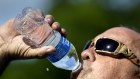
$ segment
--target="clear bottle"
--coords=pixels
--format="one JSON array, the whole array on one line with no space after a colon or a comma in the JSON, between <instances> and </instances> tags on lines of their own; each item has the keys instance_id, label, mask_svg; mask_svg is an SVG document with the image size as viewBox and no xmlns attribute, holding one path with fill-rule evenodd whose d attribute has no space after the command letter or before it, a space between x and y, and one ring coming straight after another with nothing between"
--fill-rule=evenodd
<instances>
[{"instance_id":1,"label":"clear bottle","mask_svg":"<svg viewBox=\"0 0 140 79\"><path fill-rule=\"evenodd\" d=\"M14 28L21 34L25 36L25 38L29 39L31 41L24 41L27 42L32 46L39 47L45 45L51 45L55 47L56 48L56 52L53 54L49 54L47 57L48 60L55 66L62 69L70 70L74 70L78 69L81 65L79 62L79 59L76 51L75 48L72 43L71 43L58 32L54 30L50 27L45 19L44 15L39 9L35 9L28 7L29 8L24 8L21 14L18 15L15 19L14 24Z\"/></svg>"}]
</instances>

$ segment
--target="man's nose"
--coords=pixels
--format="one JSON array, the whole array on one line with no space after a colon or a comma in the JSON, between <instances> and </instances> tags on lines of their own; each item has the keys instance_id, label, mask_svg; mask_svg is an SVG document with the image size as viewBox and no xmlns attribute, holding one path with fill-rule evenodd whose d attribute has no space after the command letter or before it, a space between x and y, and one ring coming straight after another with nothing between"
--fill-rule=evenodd
<instances>
[{"instance_id":1,"label":"man's nose","mask_svg":"<svg viewBox=\"0 0 140 79\"><path fill-rule=\"evenodd\" d=\"M95 59L95 50L92 46L91 48L89 48L83 51L81 54L82 59L85 60L94 61Z\"/></svg>"}]
</instances>

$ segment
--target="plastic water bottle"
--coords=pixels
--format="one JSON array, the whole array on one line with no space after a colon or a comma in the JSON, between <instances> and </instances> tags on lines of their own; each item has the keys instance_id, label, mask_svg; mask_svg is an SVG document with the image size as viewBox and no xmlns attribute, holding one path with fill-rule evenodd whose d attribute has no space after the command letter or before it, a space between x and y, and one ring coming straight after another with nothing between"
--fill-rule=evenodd
<instances>
[{"instance_id":1,"label":"plastic water bottle","mask_svg":"<svg viewBox=\"0 0 140 79\"><path fill-rule=\"evenodd\" d=\"M79 62L79 59L76 51L75 48L72 43L71 43L64 37L58 32L52 29L49 25L45 19L44 15L39 9L35 9L31 8L27 7L29 8L24 8L21 14L18 15L15 19L14 23L14 27L16 30L16 31L25 36L25 38L29 39L31 41L24 41L29 43L28 44L32 46L39 47L45 45L51 45L55 47L56 48L56 52L53 54L49 54L47 57L48 60L55 66L62 69L70 70L74 70L78 69L81 65Z\"/></svg>"}]
</instances>

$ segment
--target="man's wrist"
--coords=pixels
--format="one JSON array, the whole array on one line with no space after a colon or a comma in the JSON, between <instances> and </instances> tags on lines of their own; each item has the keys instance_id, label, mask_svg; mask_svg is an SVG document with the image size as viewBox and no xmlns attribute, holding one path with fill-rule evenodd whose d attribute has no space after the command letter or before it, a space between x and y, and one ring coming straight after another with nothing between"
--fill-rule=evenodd
<instances>
[{"instance_id":1,"label":"man's wrist","mask_svg":"<svg viewBox=\"0 0 140 79\"><path fill-rule=\"evenodd\" d=\"M10 59L4 56L0 56L0 77L1 75L4 71L10 62Z\"/></svg>"},{"instance_id":2,"label":"man's wrist","mask_svg":"<svg viewBox=\"0 0 140 79\"><path fill-rule=\"evenodd\" d=\"M5 52L4 51L6 50L3 49L4 45L4 41L1 35L0 36L0 76L2 74L5 69L8 65L10 61L10 58L8 58L8 54Z\"/></svg>"}]
</instances>

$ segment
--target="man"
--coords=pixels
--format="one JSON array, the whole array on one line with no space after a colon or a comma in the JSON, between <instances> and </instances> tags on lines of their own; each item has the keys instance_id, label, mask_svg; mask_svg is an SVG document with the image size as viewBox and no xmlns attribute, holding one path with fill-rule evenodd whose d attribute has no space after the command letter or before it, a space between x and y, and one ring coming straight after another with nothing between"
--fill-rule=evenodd
<instances>
[{"instance_id":1,"label":"man","mask_svg":"<svg viewBox=\"0 0 140 79\"><path fill-rule=\"evenodd\" d=\"M92 40L88 42L88 43L85 47L84 51L81 53L83 61L80 69L76 71L73 71L71 75L71 79L140 79L140 64L139 60L140 56L139 54L140 50L139 51L140 45L140 34L136 32L133 30L123 27L115 27L113 28L112 28L99 35ZM44 57L49 53L50 53L55 50L55 48L51 46L46 46L39 48L34 49L24 43L22 39L22 36L18 34L11 28L12 22L8 22L7 24L3 25L4 26L0 28L0 37L1 35L0 41L1 39L0 44L1 48L0 49L0 69L3 70L5 70L3 68L7 66L8 63L14 59L37 58ZM67 33L62 29L60 27L58 23L54 22L54 21L51 16L45 18L49 21L51 27L57 30L64 35ZM3 72L1 71L0 71L1 73Z\"/></svg>"},{"instance_id":2,"label":"man","mask_svg":"<svg viewBox=\"0 0 140 79\"><path fill-rule=\"evenodd\" d=\"M112 28L99 35L94 38L95 39L90 41L86 47L86 48L81 54L81 55L83 59L83 65L81 69L72 73L71 78L72 79L140 79L140 64L139 60L140 54L140 34L136 32L133 30L123 27L114 27L116 28Z\"/></svg>"}]
</instances>

